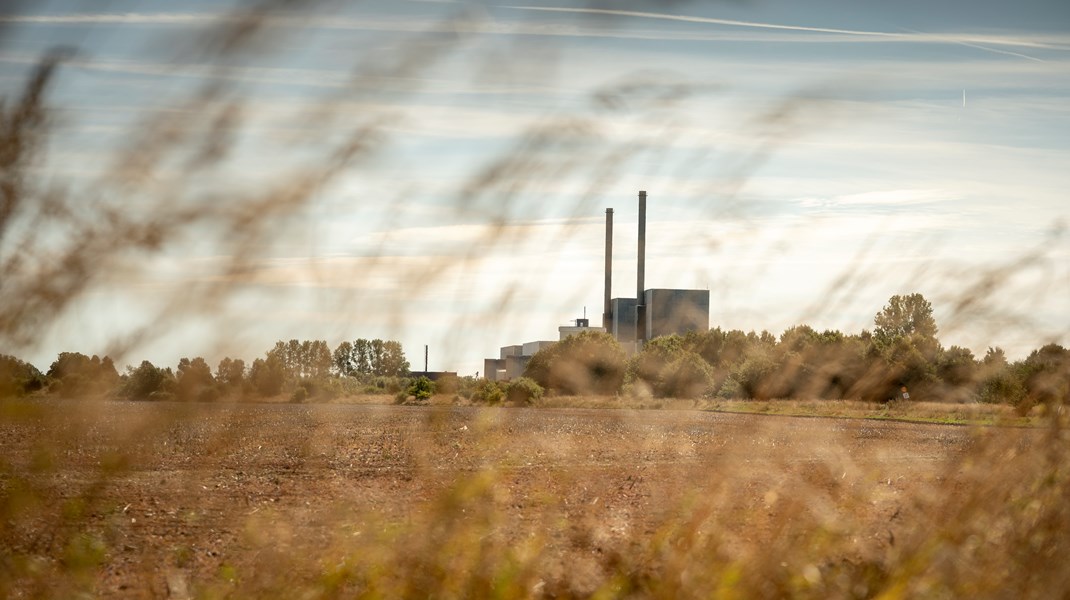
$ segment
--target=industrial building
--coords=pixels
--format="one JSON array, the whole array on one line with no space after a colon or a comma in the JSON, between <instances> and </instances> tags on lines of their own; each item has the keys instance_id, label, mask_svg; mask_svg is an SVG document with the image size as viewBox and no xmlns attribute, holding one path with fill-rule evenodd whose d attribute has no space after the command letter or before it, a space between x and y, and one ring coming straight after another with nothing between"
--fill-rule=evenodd
<instances>
[{"instance_id":1,"label":"industrial building","mask_svg":"<svg viewBox=\"0 0 1070 600\"><path fill-rule=\"evenodd\" d=\"M500 348L500 357L496 359L484 359L484 377L491 380L508 380L522 376L525 369L532 356L541 349L555 343L554 341L535 341L517 345L511 345Z\"/></svg>"},{"instance_id":2,"label":"industrial building","mask_svg":"<svg viewBox=\"0 0 1070 600\"><path fill-rule=\"evenodd\" d=\"M612 298L613 208L606 208L605 281L603 327L590 327L588 319L577 319L574 326L559 326L559 340L584 331L602 331L610 333L630 355L640 351L645 343L657 337L694 331L705 331L709 329L709 291L685 289L645 289L646 197L646 191L639 191L639 198L636 297ZM484 359L485 377L492 380L507 380L521 376L531 358L537 351L553 342L542 341L502 347L499 359Z\"/></svg>"}]
</instances>

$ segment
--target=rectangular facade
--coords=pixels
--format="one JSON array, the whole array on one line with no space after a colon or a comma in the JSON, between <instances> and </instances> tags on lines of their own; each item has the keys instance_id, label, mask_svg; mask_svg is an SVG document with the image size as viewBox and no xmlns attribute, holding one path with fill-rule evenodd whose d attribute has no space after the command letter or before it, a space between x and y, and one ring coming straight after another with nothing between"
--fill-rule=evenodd
<instances>
[{"instance_id":1,"label":"rectangular facade","mask_svg":"<svg viewBox=\"0 0 1070 600\"><path fill-rule=\"evenodd\" d=\"M636 338L636 305L637 303L635 298L615 298L611 300L612 313L612 323L610 332L616 340L622 344L634 342Z\"/></svg>"},{"instance_id":2,"label":"rectangular facade","mask_svg":"<svg viewBox=\"0 0 1070 600\"><path fill-rule=\"evenodd\" d=\"M522 376L527 365L531 360L531 356L517 355L519 356L508 356L505 360L505 376L506 380L510 380L518 378Z\"/></svg>"},{"instance_id":3,"label":"rectangular facade","mask_svg":"<svg viewBox=\"0 0 1070 600\"><path fill-rule=\"evenodd\" d=\"M498 359L484 359L484 369L483 373L485 378L489 380L494 381L498 379L497 375L499 370L505 370L505 364L504 360Z\"/></svg>"},{"instance_id":4,"label":"rectangular facade","mask_svg":"<svg viewBox=\"0 0 1070 600\"><path fill-rule=\"evenodd\" d=\"M510 356L520 356L522 353L523 345L511 345L509 346L505 346L500 348L500 359L503 360Z\"/></svg>"},{"instance_id":5,"label":"rectangular facade","mask_svg":"<svg viewBox=\"0 0 1070 600\"><path fill-rule=\"evenodd\" d=\"M532 356L538 352L538 351L555 343L554 341L536 341L532 342L523 343L521 355L524 356Z\"/></svg>"},{"instance_id":6,"label":"rectangular facade","mask_svg":"<svg viewBox=\"0 0 1070 600\"><path fill-rule=\"evenodd\" d=\"M709 329L709 290L649 289L644 292L647 318L646 339L650 340L660 336L676 334L684 334L690 331L705 331Z\"/></svg>"}]
</instances>

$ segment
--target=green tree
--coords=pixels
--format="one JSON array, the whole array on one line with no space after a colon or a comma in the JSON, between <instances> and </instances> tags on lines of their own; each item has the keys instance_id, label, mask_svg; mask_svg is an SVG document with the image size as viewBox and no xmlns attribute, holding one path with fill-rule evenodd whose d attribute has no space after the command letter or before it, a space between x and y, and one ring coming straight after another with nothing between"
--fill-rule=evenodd
<instances>
[{"instance_id":1,"label":"green tree","mask_svg":"<svg viewBox=\"0 0 1070 600\"><path fill-rule=\"evenodd\" d=\"M176 372L175 392L178 399L184 401L207 401L215 399L218 394L215 388L215 380L212 375L210 367L203 358L197 357L193 359L183 358L179 362Z\"/></svg>"},{"instance_id":2,"label":"green tree","mask_svg":"<svg viewBox=\"0 0 1070 600\"><path fill-rule=\"evenodd\" d=\"M975 381L978 365L971 350L957 346L953 346L940 353L937 368L937 375L945 384L956 387L966 387Z\"/></svg>"},{"instance_id":3,"label":"green tree","mask_svg":"<svg viewBox=\"0 0 1070 600\"><path fill-rule=\"evenodd\" d=\"M907 386L910 390L912 398L918 399L924 390L934 390L938 387L937 366L941 349L936 336L938 329L933 317L931 304L919 293L907 295L893 295L888 303L875 317L867 368L862 387L863 397L872 400L884 400L897 396L900 386Z\"/></svg>"},{"instance_id":4,"label":"green tree","mask_svg":"<svg viewBox=\"0 0 1070 600\"><path fill-rule=\"evenodd\" d=\"M1020 379L1024 386L1026 394L1026 401L1029 405L1044 404L1050 407L1067 403L1070 399L1070 351L1060 345L1051 343L1031 352L1019 367Z\"/></svg>"},{"instance_id":5,"label":"green tree","mask_svg":"<svg viewBox=\"0 0 1070 600\"><path fill-rule=\"evenodd\" d=\"M382 352L380 360L380 367L381 375L398 377L405 376L410 372L410 365L403 352L402 346L398 341L383 341L382 348Z\"/></svg>"},{"instance_id":6,"label":"green tree","mask_svg":"<svg viewBox=\"0 0 1070 600\"><path fill-rule=\"evenodd\" d=\"M304 353L304 358L305 362L303 371L303 376L318 381L326 380L330 375L333 363L333 356L325 340L316 340L308 343L307 349Z\"/></svg>"},{"instance_id":7,"label":"green tree","mask_svg":"<svg viewBox=\"0 0 1070 600\"><path fill-rule=\"evenodd\" d=\"M47 376L52 382L51 391L70 397L79 397L113 392L119 386L120 378L111 359L106 356L102 359L95 355L91 357L75 352L62 352L50 366Z\"/></svg>"},{"instance_id":8,"label":"green tree","mask_svg":"<svg viewBox=\"0 0 1070 600\"><path fill-rule=\"evenodd\" d=\"M216 379L221 384L232 387L239 387L244 383L245 377L245 362L241 359L232 359L226 356L220 362L217 368Z\"/></svg>"},{"instance_id":9,"label":"green tree","mask_svg":"<svg viewBox=\"0 0 1070 600\"><path fill-rule=\"evenodd\" d=\"M1005 368L1009 365L1004 350L999 347L989 347L981 362L983 368Z\"/></svg>"},{"instance_id":10,"label":"green tree","mask_svg":"<svg viewBox=\"0 0 1070 600\"><path fill-rule=\"evenodd\" d=\"M267 354L266 358L254 360L249 372L249 379L253 387L258 394L265 397L274 396L280 393L286 380L286 370L283 360L274 350Z\"/></svg>"},{"instance_id":11,"label":"green tree","mask_svg":"<svg viewBox=\"0 0 1070 600\"><path fill-rule=\"evenodd\" d=\"M923 352L934 350L938 344L936 337L938 330L930 302L919 292L908 295L895 295L890 298L887 305L874 317L875 328L873 334L875 342L882 350L891 346L899 340L905 338L913 339L916 347Z\"/></svg>"},{"instance_id":12,"label":"green tree","mask_svg":"<svg viewBox=\"0 0 1070 600\"><path fill-rule=\"evenodd\" d=\"M302 369L304 364L302 344L300 340L292 339L286 343L286 350L283 356L284 360L283 365L289 379L298 379L303 376Z\"/></svg>"},{"instance_id":13,"label":"green tree","mask_svg":"<svg viewBox=\"0 0 1070 600\"><path fill-rule=\"evenodd\" d=\"M370 342L362 338L354 341L352 360L354 371L358 374L365 375L369 375L373 373L371 361L371 353Z\"/></svg>"},{"instance_id":14,"label":"green tree","mask_svg":"<svg viewBox=\"0 0 1070 600\"><path fill-rule=\"evenodd\" d=\"M162 369L156 367L146 359L136 368L128 367L126 378L121 390L121 395L127 398L136 400L157 399L168 399L174 386L174 377L170 369Z\"/></svg>"},{"instance_id":15,"label":"green tree","mask_svg":"<svg viewBox=\"0 0 1070 600\"><path fill-rule=\"evenodd\" d=\"M383 376L387 374L384 367L385 344L383 340L379 339L374 339L369 342L369 362L372 373L377 376Z\"/></svg>"},{"instance_id":16,"label":"green tree","mask_svg":"<svg viewBox=\"0 0 1070 600\"><path fill-rule=\"evenodd\" d=\"M344 377L351 377L357 373L354 357L354 345L348 341L342 341L332 354L333 368L338 375Z\"/></svg>"},{"instance_id":17,"label":"green tree","mask_svg":"<svg viewBox=\"0 0 1070 600\"><path fill-rule=\"evenodd\" d=\"M46 378L36 367L13 356L0 354L0 399L14 397L19 397L41 389L45 386Z\"/></svg>"}]
</instances>

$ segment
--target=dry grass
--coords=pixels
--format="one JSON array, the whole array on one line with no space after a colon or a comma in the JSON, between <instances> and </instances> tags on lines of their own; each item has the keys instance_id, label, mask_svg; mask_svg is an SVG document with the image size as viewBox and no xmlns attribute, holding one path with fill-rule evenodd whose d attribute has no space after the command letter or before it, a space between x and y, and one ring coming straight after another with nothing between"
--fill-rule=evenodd
<instances>
[{"instance_id":1,"label":"dry grass","mask_svg":"<svg viewBox=\"0 0 1070 600\"><path fill-rule=\"evenodd\" d=\"M1070 542L1070 470L1063 459L1070 443L1064 426L1052 422L1049 429L970 429L943 425L732 415L691 410L515 409L257 404L217 405L28 402L4 404L3 523L5 594L63 598L79 594L217 597L614 597L892 597L981 596L1058 597L1070 589L1064 570L1046 567Z\"/></svg>"}]
</instances>

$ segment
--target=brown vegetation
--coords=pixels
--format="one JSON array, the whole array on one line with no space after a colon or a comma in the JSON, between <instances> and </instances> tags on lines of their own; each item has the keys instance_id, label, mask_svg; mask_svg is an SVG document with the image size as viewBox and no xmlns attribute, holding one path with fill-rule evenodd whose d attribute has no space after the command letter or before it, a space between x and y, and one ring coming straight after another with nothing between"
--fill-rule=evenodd
<instances>
[{"instance_id":1,"label":"brown vegetation","mask_svg":"<svg viewBox=\"0 0 1070 600\"><path fill-rule=\"evenodd\" d=\"M707 597L711 592L732 597L1004 596L1053 597L1070 591L1070 581L1055 559L1070 541L1070 473L1063 458L1070 442L1064 429L990 429L833 419L798 419L698 412L261 405L7 403L0 435L4 448L3 593L66 597L86 591L95 595L381 597Z\"/></svg>"}]
</instances>

